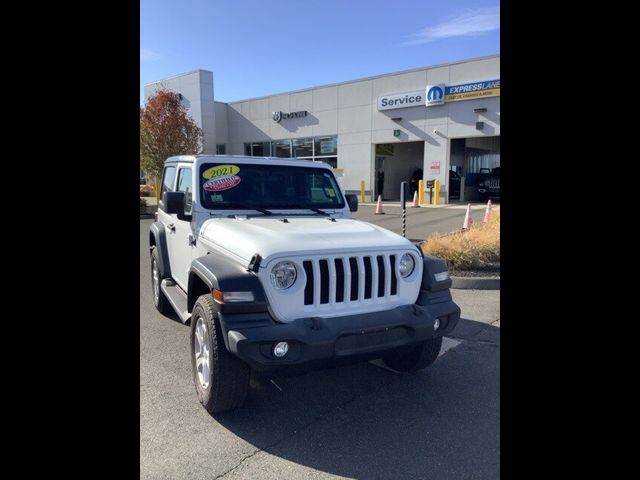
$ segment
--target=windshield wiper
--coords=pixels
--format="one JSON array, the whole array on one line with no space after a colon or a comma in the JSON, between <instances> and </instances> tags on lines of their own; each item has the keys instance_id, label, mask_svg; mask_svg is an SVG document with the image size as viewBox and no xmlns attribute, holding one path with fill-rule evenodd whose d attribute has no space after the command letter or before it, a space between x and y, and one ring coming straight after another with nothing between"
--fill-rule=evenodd
<instances>
[{"instance_id":1,"label":"windshield wiper","mask_svg":"<svg viewBox=\"0 0 640 480\"><path fill-rule=\"evenodd\" d=\"M320 209L313 207L306 206L294 204L280 204L272 206L272 208L283 209L306 210L310 210L318 214L327 216L331 216L332 214ZM289 213L286 215L306 215L303 213Z\"/></svg>"},{"instance_id":2,"label":"windshield wiper","mask_svg":"<svg viewBox=\"0 0 640 480\"><path fill-rule=\"evenodd\" d=\"M234 209L253 210L257 211L265 215L271 215L275 214L272 211L265 209L247 205L241 204L233 204L231 205L224 205L229 209ZM212 213L210 212L210 214L214 214Z\"/></svg>"},{"instance_id":3,"label":"windshield wiper","mask_svg":"<svg viewBox=\"0 0 640 480\"><path fill-rule=\"evenodd\" d=\"M308 209L312 211L323 215L330 216L331 216L331 214L320 209L319 209L312 207L305 207Z\"/></svg>"}]
</instances>

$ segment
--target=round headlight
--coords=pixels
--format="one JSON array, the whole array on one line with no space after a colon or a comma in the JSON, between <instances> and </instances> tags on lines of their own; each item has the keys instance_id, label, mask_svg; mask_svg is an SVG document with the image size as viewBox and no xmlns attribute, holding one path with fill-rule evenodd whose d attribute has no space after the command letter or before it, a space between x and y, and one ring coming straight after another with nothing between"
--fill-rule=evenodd
<instances>
[{"instance_id":1,"label":"round headlight","mask_svg":"<svg viewBox=\"0 0 640 480\"><path fill-rule=\"evenodd\" d=\"M399 272L401 277L404 278L408 277L413 271L415 267L415 261L412 255L406 253L400 258L399 267Z\"/></svg>"},{"instance_id":2,"label":"round headlight","mask_svg":"<svg viewBox=\"0 0 640 480\"><path fill-rule=\"evenodd\" d=\"M297 277L297 271L295 265L291 262L285 261L283 262L278 262L272 269L270 275L270 279L273 286L277 289L287 289L293 285Z\"/></svg>"}]
</instances>

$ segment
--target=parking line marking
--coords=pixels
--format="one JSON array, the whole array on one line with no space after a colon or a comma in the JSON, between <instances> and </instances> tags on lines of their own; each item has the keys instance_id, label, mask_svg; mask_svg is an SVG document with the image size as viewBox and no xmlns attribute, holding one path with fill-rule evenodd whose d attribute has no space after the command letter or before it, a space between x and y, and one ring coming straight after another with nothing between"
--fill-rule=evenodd
<instances>
[{"instance_id":1,"label":"parking line marking","mask_svg":"<svg viewBox=\"0 0 640 480\"><path fill-rule=\"evenodd\" d=\"M453 339L448 337L443 337L443 341L441 349L438 358L439 358L443 355L448 351L456 347L462 343L462 341ZM369 362L371 364L380 368L396 373L396 372L385 365L381 359L377 359Z\"/></svg>"},{"instance_id":2,"label":"parking line marking","mask_svg":"<svg viewBox=\"0 0 640 480\"><path fill-rule=\"evenodd\" d=\"M452 338L447 337L443 337L443 341L442 345L441 350L438 356L439 357L443 355L449 350L456 347L463 342L461 341L452 339Z\"/></svg>"}]
</instances>

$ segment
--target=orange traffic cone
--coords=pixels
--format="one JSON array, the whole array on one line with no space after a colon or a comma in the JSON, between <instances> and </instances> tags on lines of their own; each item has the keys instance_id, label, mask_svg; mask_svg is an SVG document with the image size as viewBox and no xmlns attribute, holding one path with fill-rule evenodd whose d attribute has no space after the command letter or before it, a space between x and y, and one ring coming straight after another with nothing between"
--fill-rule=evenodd
<instances>
[{"instance_id":1,"label":"orange traffic cone","mask_svg":"<svg viewBox=\"0 0 640 480\"><path fill-rule=\"evenodd\" d=\"M412 208L420 207L419 203L418 202L418 193L419 192L415 191L413 201Z\"/></svg>"},{"instance_id":2,"label":"orange traffic cone","mask_svg":"<svg viewBox=\"0 0 640 480\"><path fill-rule=\"evenodd\" d=\"M385 213L382 208L382 204L381 195L379 195L378 198L377 205L375 213L376 215L381 214L385 214Z\"/></svg>"},{"instance_id":3,"label":"orange traffic cone","mask_svg":"<svg viewBox=\"0 0 640 480\"><path fill-rule=\"evenodd\" d=\"M492 204L490 199L489 199L487 204L484 217L483 222L484 223L488 222L491 216Z\"/></svg>"},{"instance_id":4,"label":"orange traffic cone","mask_svg":"<svg viewBox=\"0 0 640 480\"><path fill-rule=\"evenodd\" d=\"M469 202L466 212L465 218L463 224L463 229L468 229L473 224L473 220L470 215L471 211L471 206Z\"/></svg>"}]
</instances>

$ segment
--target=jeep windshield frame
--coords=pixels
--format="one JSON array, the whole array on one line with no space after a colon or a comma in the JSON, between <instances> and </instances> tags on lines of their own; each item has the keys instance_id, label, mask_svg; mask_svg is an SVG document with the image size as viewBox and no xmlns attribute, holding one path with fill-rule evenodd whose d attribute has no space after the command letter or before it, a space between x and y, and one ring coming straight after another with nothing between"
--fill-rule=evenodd
<instances>
[{"instance_id":1,"label":"jeep windshield frame","mask_svg":"<svg viewBox=\"0 0 640 480\"><path fill-rule=\"evenodd\" d=\"M319 167L268 164L234 164L230 162L206 162L200 166L198 174L198 190L202 207L209 210L294 210L305 209L317 212L321 209L343 209L346 204L341 190L331 170Z\"/></svg>"}]
</instances>

